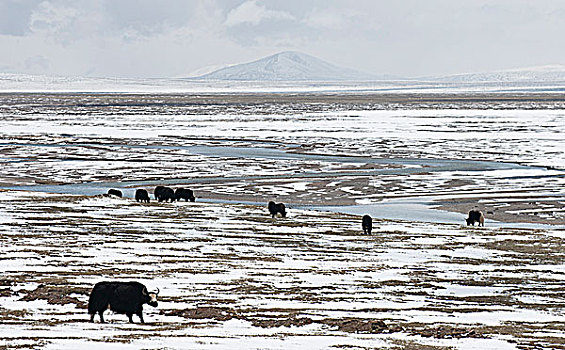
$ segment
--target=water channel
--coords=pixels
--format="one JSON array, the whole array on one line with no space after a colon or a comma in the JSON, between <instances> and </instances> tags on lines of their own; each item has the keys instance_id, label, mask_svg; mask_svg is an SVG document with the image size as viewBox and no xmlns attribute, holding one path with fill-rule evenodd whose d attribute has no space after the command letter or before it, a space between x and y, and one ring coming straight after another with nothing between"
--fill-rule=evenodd
<instances>
[{"instance_id":1,"label":"water channel","mask_svg":"<svg viewBox=\"0 0 565 350\"><path fill-rule=\"evenodd\" d=\"M0 146L43 147L49 148L56 147L138 148L145 149L178 150L190 155L254 159L318 161L341 163L376 164L402 166L398 168L373 169L353 172L346 171L326 173L316 172L306 172L296 175L297 178L318 178L326 176L369 176L382 174L393 175L411 174L422 172L462 172L506 170L540 170L545 168L501 162L474 160L435 159L417 158L381 158L301 153L279 149L259 147L213 146L201 146L134 145L103 143L31 144L5 143ZM429 197L411 197L409 198L387 199L377 203L347 206L309 206L304 208L362 215L369 214L375 218L442 223L460 223L465 221L462 214L433 209L434 205ZM91 196L103 194L110 188L118 188L123 192L125 197L133 198L135 189L140 187L149 188L158 185L169 185L222 182L245 181L250 182L267 179L288 178L294 176L287 174L283 175L227 177L185 178L162 180L152 180L109 182L90 182L58 185L40 184L34 185L2 187L8 189ZM496 226L531 228L556 227L551 225L512 223L503 223L487 220L487 225ZM230 202L226 201L199 199L199 201L220 202ZM547 176L565 176L565 174L552 174ZM265 204L263 203L244 202L250 204ZM0 162L11 161L3 158Z\"/></svg>"}]
</instances>

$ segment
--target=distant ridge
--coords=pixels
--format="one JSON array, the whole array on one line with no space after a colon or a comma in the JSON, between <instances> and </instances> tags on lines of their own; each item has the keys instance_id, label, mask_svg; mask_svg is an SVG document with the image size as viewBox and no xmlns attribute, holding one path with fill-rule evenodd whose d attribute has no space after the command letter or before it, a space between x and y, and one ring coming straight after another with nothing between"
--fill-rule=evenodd
<instances>
[{"instance_id":1,"label":"distant ridge","mask_svg":"<svg viewBox=\"0 0 565 350\"><path fill-rule=\"evenodd\" d=\"M464 83L493 82L507 83L510 82L540 82L565 81L565 65L548 65L504 70L488 72L468 73L457 74L437 77L419 78L413 80L429 80L445 82Z\"/></svg>"},{"instance_id":2,"label":"distant ridge","mask_svg":"<svg viewBox=\"0 0 565 350\"><path fill-rule=\"evenodd\" d=\"M390 79L393 77L380 77L351 69L339 67L317 58L303 53L292 51L285 51L252 62L228 66L194 78L192 79L213 80L267 81L364 81L384 79Z\"/></svg>"}]
</instances>

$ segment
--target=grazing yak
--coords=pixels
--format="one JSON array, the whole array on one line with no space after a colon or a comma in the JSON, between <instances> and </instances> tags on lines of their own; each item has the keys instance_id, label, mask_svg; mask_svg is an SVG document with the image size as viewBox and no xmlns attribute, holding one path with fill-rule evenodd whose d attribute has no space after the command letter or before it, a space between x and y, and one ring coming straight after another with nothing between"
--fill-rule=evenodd
<instances>
[{"instance_id":1,"label":"grazing yak","mask_svg":"<svg viewBox=\"0 0 565 350\"><path fill-rule=\"evenodd\" d=\"M130 323L134 323L132 317L135 313L140 319L141 323L144 323L143 314L143 303L157 308L157 297L159 293L159 289L155 292L148 292L146 287L142 284L138 282L100 282L95 285L90 294L88 306L88 312L90 315L90 322L94 322L95 313L99 314L101 322L105 323L103 316L104 311L108 309L118 313L127 315Z\"/></svg>"},{"instance_id":2,"label":"grazing yak","mask_svg":"<svg viewBox=\"0 0 565 350\"><path fill-rule=\"evenodd\" d=\"M111 195L122 198L122 192L120 190L114 189L109 189L107 193L109 195Z\"/></svg>"},{"instance_id":3,"label":"grazing yak","mask_svg":"<svg viewBox=\"0 0 565 350\"><path fill-rule=\"evenodd\" d=\"M368 215L364 215L362 218L362 227L364 234L366 234L370 235L372 231L372 217Z\"/></svg>"},{"instance_id":4,"label":"grazing yak","mask_svg":"<svg viewBox=\"0 0 565 350\"><path fill-rule=\"evenodd\" d=\"M175 200L175 194L174 190L168 187L162 186L157 186L154 191L155 198L160 202L165 201L165 202L169 201L174 202Z\"/></svg>"},{"instance_id":5,"label":"grazing yak","mask_svg":"<svg viewBox=\"0 0 565 350\"><path fill-rule=\"evenodd\" d=\"M175 191L175 199L176 201L180 201L180 199L183 199L188 202L190 200L191 202L195 202L195 198L192 190L184 188L177 188Z\"/></svg>"},{"instance_id":6,"label":"grazing yak","mask_svg":"<svg viewBox=\"0 0 565 350\"><path fill-rule=\"evenodd\" d=\"M138 202L145 202L149 203L150 202L150 198L147 190L143 189L137 189L135 193L135 200Z\"/></svg>"},{"instance_id":7,"label":"grazing yak","mask_svg":"<svg viewBox=\"0 0 565 350\"><path fill-rule=\"evenodd\" d=\"M474 227L475 222L479 222L479 226L483 226L484 228L484 220L485 220L484 216L482 212L477 210L470 210L468 214L468 218L466 218L467 225L473 225Z\"/></svg>"},{"instance_id":8,"label":"grazing yak","mask_svg":"<svg viewBox=\"0 0 565 350\"><path fill-rule=\"evenodd\" d=\"M277 213L280 213L282 217L286 217L286 209L284 204L282 203L276 203L272 201L271 200L268 204L268 209L273 218L275 217Z\"/></svg>"},{"instance_id":9,"label":"grazing yak","mask_svg":"<svg viewBox=\"0 0 565 350\"><path fill-rule=\"evenodd\" d=\"M156 188L154 190L154 195L156 200L160 199L159 198L159 195L161 192L165 187L163 186L156 186Z\"/></svg>"}]
</instances>

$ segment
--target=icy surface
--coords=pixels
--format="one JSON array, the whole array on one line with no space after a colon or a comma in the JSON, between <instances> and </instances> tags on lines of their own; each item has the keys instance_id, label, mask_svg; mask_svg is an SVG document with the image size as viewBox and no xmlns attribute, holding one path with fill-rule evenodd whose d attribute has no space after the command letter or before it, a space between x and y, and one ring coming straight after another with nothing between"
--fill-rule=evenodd
<instances>
[{"instance_id":1,"label":"icy surface","mask_svg":"<svg viewBox=\"0 0 565 350\"><path fill-rule=\"evenodd\" d=\"M2 160L0 187L34 189L44 191L92 195L105 193L110 187L120 187L128 198L133 196L136 186L151 187L161 184L192 187L203 198L255 203L277 199L290 204L313 206L387 203L386 199L408 197L434 197L426 205L453 212L449 217L416 213L413 207L396 207L398 211L409 211L410 219L439 222L454 222L475 205L489 212L487 220L564 224L565 155L561 136L565 131L565 113L558 102L546 101L543 106L518 98L497 102L471 101L430 105L408 98L405 103L374 103L371 97L355 98L348 104L349 98L276 96L275 100L259 95L225 95L213 96L97 94L7 94L2 96L0 111L4 122L0 127ZM408 218L404 214L388 218ZM442 207L446 200L451 208ZM465 203L453 208L455 202Z\"/></svg>"}]
</instances>

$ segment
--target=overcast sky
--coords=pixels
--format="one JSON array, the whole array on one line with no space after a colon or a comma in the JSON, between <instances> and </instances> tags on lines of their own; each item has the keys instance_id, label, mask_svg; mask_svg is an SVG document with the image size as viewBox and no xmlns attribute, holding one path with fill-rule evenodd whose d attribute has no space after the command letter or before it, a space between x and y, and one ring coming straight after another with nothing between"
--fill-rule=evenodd
<instances>
[{"instance_id":1,"label":"overcast sky","mask_svg":"<svg viewBox=\"0 0 565 350\"><path fill-rule=\"evenodd\" d=\"M409 77L483 71L551 64L565 64L565 1L561 0L338 0L117 0L0 0L0 73L25 73L59 75L138 77L180 77L204 67L251 61L277 52L289 50L301 51L338 65L378 74L391 74Z\"/></svg>"}]
</instances>

